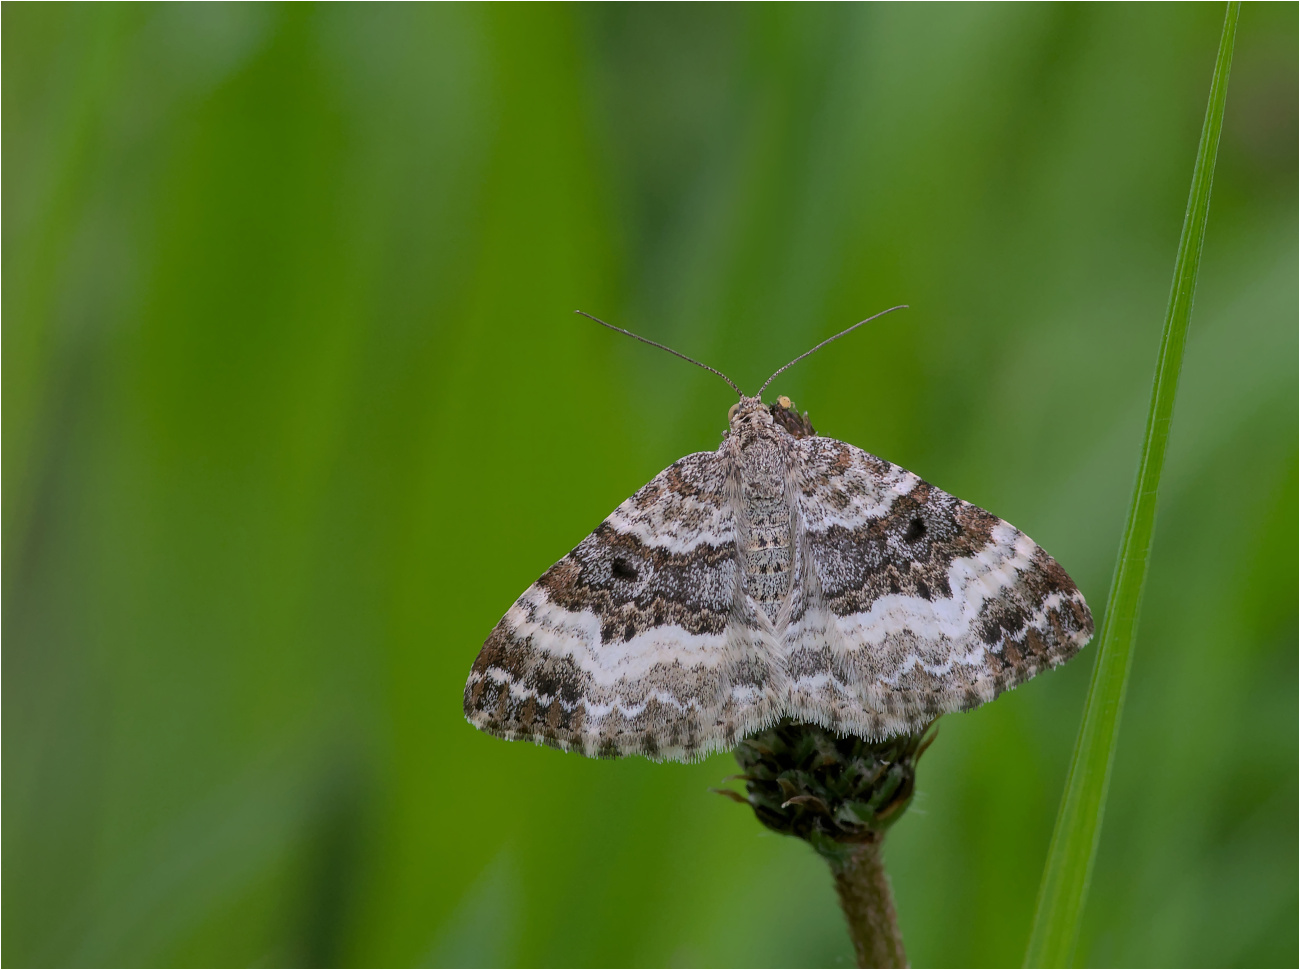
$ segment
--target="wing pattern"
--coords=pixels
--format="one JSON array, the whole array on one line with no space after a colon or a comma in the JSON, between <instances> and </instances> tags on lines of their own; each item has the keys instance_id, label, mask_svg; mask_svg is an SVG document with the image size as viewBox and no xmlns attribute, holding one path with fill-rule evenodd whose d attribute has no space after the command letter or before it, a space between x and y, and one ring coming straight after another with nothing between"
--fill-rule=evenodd
<instances>
[{"instance_id":1,"label":"wing pattern","mask_svg":"<svg viewBox=\"0 0 1300 970\"><path fill-rule=\"evenodd\" d=\"M610 756L639 753L655 759L687 760L734 744L742 735L773 719L782 699L773 662L777 648L758 626L738 587L734 516L727 495L727 469L719 453L696 453L679 460L637 492L521 596L493 630L472 668L464 698L467 717L479 728L506 739L525 739L591 755Z\"/></svg>"},{"instance_id":2,"label":"wing pattern","mask_svg":"<svg viewBox=\"0 0 1300 970\"><path fill-rule=\"evenodd\" d=\"M802 526L800 541L804 610L785 631L784 652L790 683L789 715L875 738L919 729L943 712L972 708L1074 655L1093 634L1092 618L1081 593L1060 565L1023 533L988 512L932 486L915 475L843 442L814 436L795 442L798 504Z\"/></svg>"}]
</instances>

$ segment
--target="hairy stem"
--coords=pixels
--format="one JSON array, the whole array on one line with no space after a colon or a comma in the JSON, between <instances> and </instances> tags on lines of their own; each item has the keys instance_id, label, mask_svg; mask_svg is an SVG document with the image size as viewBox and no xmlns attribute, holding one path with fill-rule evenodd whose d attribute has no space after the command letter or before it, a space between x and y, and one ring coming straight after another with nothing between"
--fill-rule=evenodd
<instances>
[{"instance_id":1,"label":"hairy stem","mask_svg":"<svg viewBox=\"0 0 1300 970\"><path fill-rule=\"evenodd\" d=\"M904 967L908 965L888 881L880 856L885 833L904 813L914 794L917 762L935 736L929 729L876 742L838 734L816 725L785 720L741 742L734 752L746 782L747 795L724 790L720 793L751 806L758 820L771 830L802 839L830 864L860 967ZM799 418L786 399L781 400L776 419L794 421Z\"/></svg>"},{"instance_id":2,"label":"hairy stem","mask_svg":"<svg viewBox=\"0 0 1300 970\"><path fill-rule=\"evenodd\" d=\"M838 858L830 860L836 888L849 928L859 968L900 968L909 966L898 925L890 885L882 863L883 832L879 838L859 844Z\"/></svg>"}]
</instances>

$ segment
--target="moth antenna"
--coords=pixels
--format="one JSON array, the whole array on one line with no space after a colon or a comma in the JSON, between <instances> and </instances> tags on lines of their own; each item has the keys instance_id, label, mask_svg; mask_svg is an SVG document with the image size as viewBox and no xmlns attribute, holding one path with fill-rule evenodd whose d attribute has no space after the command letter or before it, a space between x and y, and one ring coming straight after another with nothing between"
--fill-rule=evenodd
<instances>
[{"instance_id":1,"label":"moth antenna","mask_svg":"<svg viewBox=\"0 0 1300 970\"><path fill-rule=\"evenodd\" d=\"M665 351L698 366L719 376L730 385L735 392L741 397L745 396L738 386L726 375L714 368L677 351L667 346L608 323L584 311L578 310L574 312L603 326Z\"/></svg>"},{"instance_id":2,"label":"moth antenna","mask_svg":"<svg viewBox=\"0 0 1300 970\"><path fill-rule=\"evenodd\" d=\"M757 396L761 397L763 391L778 376L796 363L811 355L828 344L844 336L863 325L896 310L908 308L908 305L898 305L885 310L863 320L828 338L786 364L773 373L760 388Z\"/></svg>"}]
</instances>

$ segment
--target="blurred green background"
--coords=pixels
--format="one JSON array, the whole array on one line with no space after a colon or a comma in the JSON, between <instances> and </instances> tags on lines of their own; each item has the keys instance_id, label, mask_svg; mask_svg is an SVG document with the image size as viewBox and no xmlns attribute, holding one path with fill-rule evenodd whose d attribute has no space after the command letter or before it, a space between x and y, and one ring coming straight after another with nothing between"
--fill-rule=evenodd
<instances>
[{"instance_id":1,"label":"blurred green background","mask_svg":"<svg viewBox=\"0 0 1300 970\"><path fill-rule=\"evenodd\" d=\"M3 12L3 958L7 964L848 965L852 956L824 864L706 789L737 769L727 755L691 766L595 761L478 735L461 717L463 680L483 639L517 594L655 472L687 452L716 448L733 395L717 378L572 315L580 307L707 360L748 388L820 338L896 302L911 305L798 366L771 388L809 410L818 429L895 461L1026 529L1069 568L1100 615L1123 523L1223 9L1220 5L5 6ZM1297 6L1245 7L1139 642L1079 962L1104 965L1295 965L1297 954ZM886 847L903 928L915 964L1019 965L1093 653L973 714L947 717L921 768L919 796Z\"/></svg>"}]
</instances>

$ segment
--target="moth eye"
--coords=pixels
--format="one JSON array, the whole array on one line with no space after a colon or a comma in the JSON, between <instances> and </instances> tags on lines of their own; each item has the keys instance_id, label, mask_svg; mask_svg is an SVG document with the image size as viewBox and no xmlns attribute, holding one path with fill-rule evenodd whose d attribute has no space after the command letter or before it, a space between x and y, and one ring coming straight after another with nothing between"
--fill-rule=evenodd
<instances>
[{"instance_id":1,"label":"moth eye","mask_svg":"<svg viewBox=\"0 0 1300 970\"><path fill-rule=\"evenodd\" d=\"M910 542L914 542L922 538L926 533L926 527L924 521L918 517L914 517L911 521L905 536L905 541Z\"/></svg>"},{"instance_id":2,"label":"moth eye","mask_svg":"<svg viewBox=\"0 0 1300 970\"><path fill-rule=\"evenodd\" d=\"M737 410L739 406L739 402L730 407L727 415L729 424L733 420Z\"/></svg>"},{"instance_id":3,"label":"moth eye","mask_svg":"<svg viewBox=\"0 0 1300 970\"><path fill-rule=\"evenodd\" d=\"M635 582L638 578L638 574L634 566L622 558L616 558L613 562L611 567L613 576L622 579Z\"/></svg>"}]
</instances>

